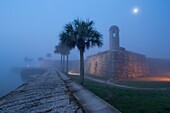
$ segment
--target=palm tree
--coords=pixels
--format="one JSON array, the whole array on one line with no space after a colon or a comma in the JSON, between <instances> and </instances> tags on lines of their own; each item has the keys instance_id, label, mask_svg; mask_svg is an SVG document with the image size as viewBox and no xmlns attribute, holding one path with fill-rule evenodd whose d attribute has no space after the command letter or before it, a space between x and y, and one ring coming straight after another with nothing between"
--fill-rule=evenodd
<instances>
[{"instance_id":1,"label":"palm tree","mask_svg":"<svg viewBox=\"0 0 170 113\"><path fill-rule=\"evenodd\" d=\"M39 57L38 60L40 63L39 65L41 66L44 59L41 57Z\"/></svg>"},{"instance_id":2,"label":"palm tree","mask_svg":"<svg viewBox=\"0 0 170 113\"><path fill-rule=\"evenodd\" d=\"M56 46L55 47L54 53L57 54L61 54L61 65L60 66L62 70L63 66L63 57L61 44L60 43Z\"/></svg>"},{"instance_id":3,"label":"palm tree","mask_svg":"<svg viewBox=\"0 0 170 113\"><path fill-rule=\"evenodd\" d=\"M73 20L75 21L69 23L64 26L64 30L59 34L61 43L63 43L69 47L69 49L72 49L76 47L79 49L80 55L80 82L83 86L84 84L84 54L85 50L95 46L101 47L103 45L102 38L102 34L95 30L94 26L94 22L89 20L85 21L77 19Z\"/></svg>"},{"instance_id":4,"label":"palm tree","mask_svg":"<svg viewBox=\"0 0 170 113\"><path fill-rule=\"evenodd\" d=\"M55 47L54 53L59 54L61 54L61 64L62 70L64 73L65 61L65 54L67 59L66 64L66 73L68 73L68 56L70 53L70 49L65 45L61 43L60 43L56 46Z\"/></svg>"},{"instance_id":5,"label":"palm tree","mask_svg":"<svg viewBox=\"0 0 170 113\"><path fill-rule=\"evenodd\" d=\"M46 56L49 60L52 56L50 53L47 53Z\"/></svg>"},{"instance_id":6,"label":"palm tree","mask_svg":"<svg viewBox=\"0 0 170 113\"><path fill-rule=\"evenodd\" d=\"M62 44L63 51L62 53L64 56L64 61L65 59L65 55L66 57L66 72L68 75L68 64L69 58L70 50L66 45Z\"/></svg>"}]
</instances>

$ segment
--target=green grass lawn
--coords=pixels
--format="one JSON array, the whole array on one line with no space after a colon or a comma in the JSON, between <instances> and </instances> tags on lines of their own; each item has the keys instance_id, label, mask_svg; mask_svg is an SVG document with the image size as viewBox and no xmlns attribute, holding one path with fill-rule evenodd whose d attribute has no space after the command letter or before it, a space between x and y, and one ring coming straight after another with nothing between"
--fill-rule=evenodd
<instances>
[{"instance_id":1,"label":"green grass lawn","mask_svg":"<svg viewBox=\"0 0 170 113\"><path fill-rule=\"evenodd\" d=\"M158 81L141 81L127 80L122 80L120 81L114 82L114 83L122 85L130 86L140 88L164 88L169 87L170 89L170 82Z\"/></svg>"},{"instance_id":2,"label":"green grass lawn","mask_svg":"<svg viewBox=\"0 0 170 113\"><path fill-rule=\"evenodd\" d=\"M115 107L123 113L170 113L170 91L154 91L136 90L126 89L115 87L109 85L103 84L89 80L85 79L85 87L95 94L102 98ZM68 76L71 77L73 80L78 81L79 81L79 76ZM113 96L108 99L107 97L108 95L108 92L111 92Z\"/></svg>"},{"instance_id":3,"label":"green grass lawn","mask_svg":"<svg viewBox=\"0 0 170 113\"><path fill-rule=\"evenodd\" d=\"M153 81L152 78L147 78L148 77L144 78L133 79L125 80L112 80L111 82L122 85L130 86L140 88L165 88L169 87L170 89L170 81L160 81L162 80L158 81ZM86 76L96 79L103 80L107 81L109 79L101 77L92 75L86 75ZM159 79L158 77L157 79ZM170 79L169 77L168 79Z\"/></svg>"}]
</instances>

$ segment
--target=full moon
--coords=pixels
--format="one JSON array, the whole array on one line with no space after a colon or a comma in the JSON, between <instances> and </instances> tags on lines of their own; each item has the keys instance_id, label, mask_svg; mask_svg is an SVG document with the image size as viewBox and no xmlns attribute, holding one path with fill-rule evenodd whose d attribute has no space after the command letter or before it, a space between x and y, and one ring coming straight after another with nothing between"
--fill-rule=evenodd
<instances>
[{"instance_id":1,"label":"full moon","mask_svg":"<svg viewBox=\"0 0 170 113\"><path fill-rule=\"evenodd\" d=\"M139 8L133 8L133 12L134 14L138 14L139 12Z\"/></svg>"}]
</instances>

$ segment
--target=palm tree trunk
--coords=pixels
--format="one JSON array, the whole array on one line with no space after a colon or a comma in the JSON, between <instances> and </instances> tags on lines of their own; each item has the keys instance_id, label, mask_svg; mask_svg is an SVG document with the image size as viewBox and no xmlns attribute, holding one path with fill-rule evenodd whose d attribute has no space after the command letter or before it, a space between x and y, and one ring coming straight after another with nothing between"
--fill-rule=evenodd
<instances>
[{"instance_id":1,"label":"palm tree trunk","mask_svg":"<svg viewBox=\"0 0 170 113\"><path fill-rule=\"evenodd\" d=\"M84 85L84 54L83 50L80 50L80 84L83 85Z\"/></svg>"},{"instance_id":2,"label":"palm tree trunk","mask_svg":"<svg viewBox=\"0 0 170 113\"><path fill-rule=\"evenodd\" d=\"M67 62L66 67L67 65L66 70L67 75L68 73L68 62L69 58L67 53L67 60L66 64Z\"/></svg>"},{"instance_id":3,"label":"palm tree trunk","mask_svg":"<svg viewBox=\"0 0 170 113\"><path fill-rule=\"evenodd\" d=\"M62 71L65 72L65 55L63 55L63 64Z\"/></svg>"},{"instance_id":4,"label":"palm tree trunk","mask_svg":"<svg viewBox=\"0 0 170 113\"><path fill-rule=\"evenodd\" d=\"M61 71L63 66L62 65L63 59L63 55L61 53L61 60L60 69Z\"/></svg>"}]
</instances>

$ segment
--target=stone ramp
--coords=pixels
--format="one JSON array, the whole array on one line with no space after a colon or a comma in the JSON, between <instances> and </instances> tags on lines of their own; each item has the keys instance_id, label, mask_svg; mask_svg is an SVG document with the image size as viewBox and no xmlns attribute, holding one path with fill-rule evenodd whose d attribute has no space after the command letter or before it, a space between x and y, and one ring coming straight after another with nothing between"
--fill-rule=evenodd
<instances>
[{"instance_id":1,"label":"stone ramp","mask_svg":"<svg viewBox=\"0 0 170 113\"><path fill-rule=\"evenodd\" d=\"M70 95L68 90L64 82L59 75L53 72L51 72L37 77L36 78L31 80L20 86L20 87L4 96L0 98L0 113L48 113L74 113L78 110L79 111L81 111L80 107L79 107Z\"/></svg>"}]
</instances>

